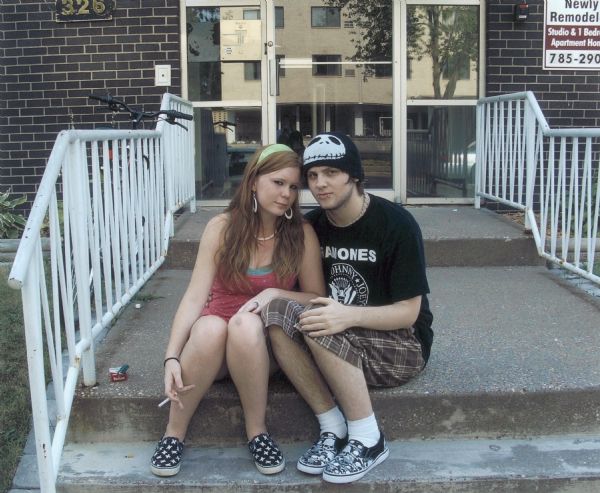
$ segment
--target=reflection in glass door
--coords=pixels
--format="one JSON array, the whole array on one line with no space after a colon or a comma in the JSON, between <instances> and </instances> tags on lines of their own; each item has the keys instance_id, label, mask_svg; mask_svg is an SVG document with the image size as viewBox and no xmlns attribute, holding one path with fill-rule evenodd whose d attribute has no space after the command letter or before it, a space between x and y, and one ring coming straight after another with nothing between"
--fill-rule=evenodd
<instances>
[{"instance_id":1,"label":"reflection in glass door","mask_svg":"<svg viewBox=\"0 0 600 493\"><path fill-rule=\"evenodd\" d=\"M406 180L407 199L444 199L473 198L475 154L475 110L480 88L479 71L480 7L476 1L458 0L437 5L416 0L407 0L404 12L404 34L406 57Z\"/></svg>"},{"instance_id":2,"label":"reflection in glass door","mask_svg":"<svg viewBox=\"0 0 600 493\"><path fill-rule=\"evenodd\" d=\"M247 161L259 145L283 141L300 151L319 131L341 131L352 137L361 153L366 174L365 187L391 199L416 203L472 200L475 156L475 108L482 89L481 63L481 22L484 3L477 0L452 0L436 3L431 0L382 0L374 3L357 0L186 0L185 86L196 113L197 198L227 203L236 189ZM302 200L312 200L307 192Z\"/></svg>"},{"instance_id":3,"label":"reflection in glass door","mask_svg":"<svg viewBox=\"0 0 600 493\"><path fill-rule=\"evenodd\" d=\"M393 115L392 54L392 1L372 2L369 16L361 15L359 11L344 7L345 1L318 2L302 0L290 1L276 0L275 4L276 88L277 141L289 143L294 148L301 149L320 131L339 131L351 136L356 143L362 157L366 175L365 186L371 189L393 189L392 146ZM378 33L388 33L376 42L368 33L372 33L375 26Z\"/></svg>"},{"instance_id":4,"label":"reflection in glass door","mask_svg":"<svg viewBox=\"0 0 600 493\"><path fill-rule=\"evenodd\" d=\"M262 82L263 62L263 41L264 31L261 19L261 5L240 1L238 6L220 6L218 2L188 2L188 4L200 4L204 6L187 6L186 13L187 96L194 103L196 127L196 195L199 200L226 201L231 198L240 180L245 166L251 156L264 141L263 108L264 94Z\"/></svg>"}]
</instances>

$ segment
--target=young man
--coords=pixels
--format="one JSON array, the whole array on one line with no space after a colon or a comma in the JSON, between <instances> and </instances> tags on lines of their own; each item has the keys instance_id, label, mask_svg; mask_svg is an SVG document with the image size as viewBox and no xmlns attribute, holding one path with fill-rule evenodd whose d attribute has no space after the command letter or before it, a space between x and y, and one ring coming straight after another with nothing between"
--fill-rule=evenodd
<instances>
[{"instance_id":1,"label":"young man","mask_svg":"<svg viewBox=\"0 0 600 493\"><path fill-rule=\"evenodd\" d=\"M319 239L329 298L316 298L306 307L290 300L273 300L263 312L263 320L270 319L269 331L275 356L284 372L315 413L320 425L320 437L298 461L297 469L310 474L322 474L324 480L335 483L347 483L360 479L372 468L386 459L390 453L373 412L368 387L393 387L405 383L423 369L429 356L433 335L431 328L432 318L426 295L429 291L420 229L410 213L401 206L363 192L362 185L364 174L358 150L350 138L340 133L325 133L315 137L304 151L304 169L309 187L320 206L306 215Z\"/></svg>"}]
</instances>

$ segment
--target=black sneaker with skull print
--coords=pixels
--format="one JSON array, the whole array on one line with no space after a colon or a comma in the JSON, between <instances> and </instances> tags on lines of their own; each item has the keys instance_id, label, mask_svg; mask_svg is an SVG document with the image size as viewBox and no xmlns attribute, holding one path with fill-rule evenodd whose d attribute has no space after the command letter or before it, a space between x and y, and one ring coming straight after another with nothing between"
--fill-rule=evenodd
<instances>
[{"instance_id":1,"label":"black sneaker with skull print","mask_svg":"<svg viewBox=\"0 0 600 493\"><path fill-rule=\"evenodd\" d=\"M248 442L248 446L256 466L260 473L268 475L280 472L285 468L285 461L281 452L277 445L267 433L261 433L253 438Z\"/></svg>"},{"instance_id":2,"label":"black sneaker with skull print","mask_svg":"<svg viewBox=\"0 0 600 493\"><path fill-rule=\"evenodd\" d=\"M325 481L339 484L352 482L361 479L366 473L379 464L386 460L389 455L389 451L383 434L380 430L380 437L378 443L371 447L367 447L357 440L350 439L345 447L325 466L322 477Z\"/></svg>"}]
</instances>

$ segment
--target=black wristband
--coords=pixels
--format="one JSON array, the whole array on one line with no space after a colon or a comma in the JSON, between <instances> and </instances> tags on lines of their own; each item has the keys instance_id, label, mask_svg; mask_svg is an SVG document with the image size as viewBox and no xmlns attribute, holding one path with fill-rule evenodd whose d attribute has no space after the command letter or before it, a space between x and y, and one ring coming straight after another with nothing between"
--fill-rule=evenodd
<instances>
[{"instance_id":1,"label":"black wristband","mask_svg":"<svg viewBox=\"0 0 600 493\"><path fill-rule=\"evenodd\" d=\"M163 363L163 366L166 366L166 362L170 360L175 360L181 365L180 361L178 357L169 357L165 359Z\"/></svg>"}]
</instances>

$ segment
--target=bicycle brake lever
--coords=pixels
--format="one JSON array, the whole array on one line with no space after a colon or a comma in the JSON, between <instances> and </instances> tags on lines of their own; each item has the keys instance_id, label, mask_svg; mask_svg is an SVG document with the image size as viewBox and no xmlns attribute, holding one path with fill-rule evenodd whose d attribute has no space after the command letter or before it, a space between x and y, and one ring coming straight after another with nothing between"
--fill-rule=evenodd
<instances>
[{"instance_id":1,"label":"bicycle brake lever","mask_svg":"<svg viewBox=\"0 0 600 493\"><path fill-rule=\"evenodd\" d=\"M188 131L187 127L186 127L182 124L180 122L176 121L176 117L172 116L163 116L162 119L168 123L172 125L176 125L179 126L185 130Z\"/></svg>"}]
</instances>

